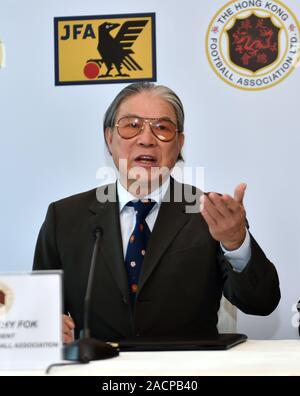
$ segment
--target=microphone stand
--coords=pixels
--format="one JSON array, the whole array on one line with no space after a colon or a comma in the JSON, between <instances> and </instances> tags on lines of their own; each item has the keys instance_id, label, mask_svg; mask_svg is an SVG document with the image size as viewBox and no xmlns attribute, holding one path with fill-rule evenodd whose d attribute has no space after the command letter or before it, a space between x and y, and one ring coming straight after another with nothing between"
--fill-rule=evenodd
<instances>
[{"instance_id":1,"label":"microphone stand","mask_svg":"<svg viewBox=\"0 0 300 396\"><path fill-rule=\"evenodd\" d=\"M93 360L100 360L114 357L119 355L118 349L107 343L90 337L89 320L90 303L95 267L99 249L100 242L100 238L102 231L100 228L95 228L95 234L96 238L94 244L86 292L84 303L84 318L83 337L69 344L64 347L64 360L78 361L83 363L87 363Z\"/></svg>"}]
</instances>

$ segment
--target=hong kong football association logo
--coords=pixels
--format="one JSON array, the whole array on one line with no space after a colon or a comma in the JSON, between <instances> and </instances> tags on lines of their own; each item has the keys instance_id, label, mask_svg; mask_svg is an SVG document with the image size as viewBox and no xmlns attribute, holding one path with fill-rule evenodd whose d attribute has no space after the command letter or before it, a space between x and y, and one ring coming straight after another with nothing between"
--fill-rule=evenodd
<instances>
[{"instance_id":1,"label":"hong kong football association logo","mask_svg":"<svg viewBox=\"0 0 300 396\"><path fill-rule=\"evenodd\" d=\"M232 1L219 10L213 18L208 29L206 37L206 44L207 56L211 66L217 75L224 81L234 87L247 90L259 90L269 88L283 81L300 63L300 27L299 22L294 14L289 8L279 1L255 0L243 0L241 1Z\"/></svg>"},{"instance_id":2,"label":"hong kong football association logo","mask_svg":"<svg viewBox=\"0 0 300 396\"><path fill-rule=\"evenodd\" d=\"M12 306L14 301L14 298L12 290L5 284L1 282L0 283L0 316L6 314Z\"/></svg>"}]
</instances>

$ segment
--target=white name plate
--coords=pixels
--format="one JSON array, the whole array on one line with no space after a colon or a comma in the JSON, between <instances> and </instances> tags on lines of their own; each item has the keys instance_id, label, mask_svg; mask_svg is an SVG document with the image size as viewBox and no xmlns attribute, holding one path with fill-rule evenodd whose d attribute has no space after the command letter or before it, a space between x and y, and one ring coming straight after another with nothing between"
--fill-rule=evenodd
<instances>
[{"instance_id":1,"label":"white name plate","mask_svg":"<svg viewBox=\"0 0 300 396\"><path fill-rule=\"evenodd\" d=\"M61 360L62 342L61 330L62 296L61 273L50 271L44 271L25 274L10 274L0 275L0 369L42 369Z\"/></svg>"}]
</instances>

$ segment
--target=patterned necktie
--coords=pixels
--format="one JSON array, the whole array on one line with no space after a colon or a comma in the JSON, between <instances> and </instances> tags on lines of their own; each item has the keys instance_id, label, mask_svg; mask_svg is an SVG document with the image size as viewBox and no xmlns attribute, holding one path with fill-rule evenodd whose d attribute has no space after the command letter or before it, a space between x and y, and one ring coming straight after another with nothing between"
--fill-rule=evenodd
<instances>
[{"instance_id":1,"label":"patterned necktie","mask_svg":"<svg viewBox=\"0 0 300 396\"><path fill-rule=\"evenodd\" d=\"M136 222L135 227L129 239L127 250L125 258L125 263L128 276L129 288L132 299L133 303L138 289L138 283L139 277L149 238L151 233L147 224L145 220L147 216L155 204L156 203L149 200L144 201L129 201L126 205L134 208L136 215Z\"/></svg>"}]
</instances>

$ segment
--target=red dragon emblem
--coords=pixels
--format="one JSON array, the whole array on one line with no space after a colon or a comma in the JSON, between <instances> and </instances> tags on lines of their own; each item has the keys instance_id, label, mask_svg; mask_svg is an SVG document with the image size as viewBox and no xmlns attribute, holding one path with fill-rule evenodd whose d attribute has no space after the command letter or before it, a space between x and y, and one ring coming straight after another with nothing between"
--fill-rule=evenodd
<instances>
[{"instance_id":1,"label":"red dragon emblem","mask_svg":"<svg viewBox=\"0 0 300 396\"><path fill-rule=\"evenodd\" d=\"M0 306L6 305L5 304L5 294L1 289L0 291Z\"/></svg>"},{"instance_id":2,"label":"red dragon emblem","mask_svg":"<svg viewBox=\"0 0 300 396\"><path fill-rule=\"evenodd\" d=\"M229 40L230 58L233 63L238 66L253 72L257 71L272 64L278 58L278 53L279 33L280 29L274 25L270 17L262 18L253 14L245 19L237 19L232 28L227 31Z\"/></svg>"}]
</instances>

